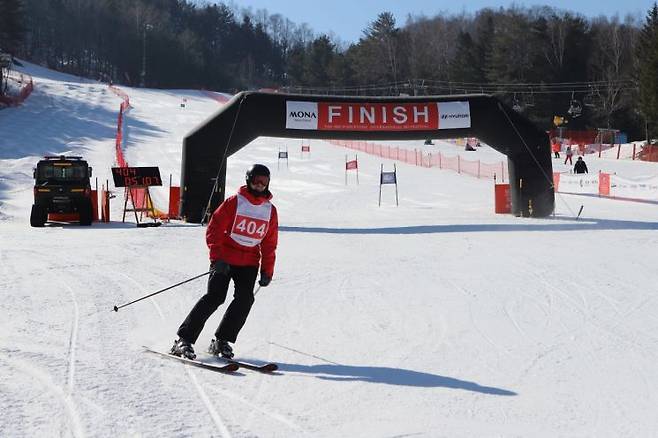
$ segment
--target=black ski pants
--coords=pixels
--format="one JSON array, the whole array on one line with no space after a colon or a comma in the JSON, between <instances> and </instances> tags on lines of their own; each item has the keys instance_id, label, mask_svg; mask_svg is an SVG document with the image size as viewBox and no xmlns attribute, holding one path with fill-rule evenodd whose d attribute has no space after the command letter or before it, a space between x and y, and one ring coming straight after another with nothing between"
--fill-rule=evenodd
<instances>
[{"instance_id":1,"label":"black ski pants","mask_svg":"<svg viewBox=\"0 0 658 438\"><path fill-rule=\"evenodd\" d=\"M259 266L240 266L228 265L222 262L211 263L206 295L202 296L192 309L187 317L178 329L178 336L194 344L198 338L207 320L226 299L231 278L234 283L234 291L233 300L229 305L215 333L216 339L235 342L239 332L245 323L254 301L253 291L258 273Z\"/></svg>"}]
</instances>

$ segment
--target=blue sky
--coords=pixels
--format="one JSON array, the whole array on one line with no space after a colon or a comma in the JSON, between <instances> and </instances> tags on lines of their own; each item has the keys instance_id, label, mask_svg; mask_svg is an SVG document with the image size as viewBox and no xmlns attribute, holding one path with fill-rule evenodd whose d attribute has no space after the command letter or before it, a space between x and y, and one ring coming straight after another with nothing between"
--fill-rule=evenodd
<instances>
[{"instance_id":1,"label":"blue sky","mask_svg":"<svg viewBox=\"0 0 658 438\"><path fill-rule=\"evenodd\" d=\"M374 20L380 12L389 11L393 13L399 25L403 25L408 14L417 15L433 16L443 12L451 13L474 12L485 7L509 7L513 2L490 1L484 0L457 1L417 0L338 0L324 1L302 0L233 0L232 2L224 1L239 7L251 8L254 12L259 9L267 9L270 14L278 13L298 24L306 22L315 33L333 33L345 42L356 42L368 24ZM601 15L612 16L616 14L623 18L627 14L637 15L643 19L655 0L553 0L551 1L516 1L515 4L524 6L547 5L579 13L588 17Z\"/></svg>"}]
</instances>

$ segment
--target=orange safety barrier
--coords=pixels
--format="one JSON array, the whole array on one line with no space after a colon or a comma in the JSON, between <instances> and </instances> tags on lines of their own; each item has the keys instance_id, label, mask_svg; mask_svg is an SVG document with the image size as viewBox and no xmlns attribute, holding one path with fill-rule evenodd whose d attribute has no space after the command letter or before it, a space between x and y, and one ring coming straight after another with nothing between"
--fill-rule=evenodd
<instances>
[{"instance_id":1,"label":"orange safety barrier","mask_svg":"<svg viewBox=\"0 0 658 438\"><path fill-rule=\"evenodd\" d=\"M505 184L495 184L495 214L507 214L511 213L510 185L507 183Z\"/></svg>"},{"instance_id":2,"label":"orange safety barrier","mask_svg":"<svg viewBox=\"0 0 658 438\"><path fill-rule=\"evenodd\" d=\"M110 192L107 190L101 190L101 221L106 223L110 221Z\"/></svg>"},{"instance_id":3,"label":"orange safety barrier","mask_svg":"<svg viewBox=\"0 0 658 438\"><path fill-rule=\"evenodd\" d=\"M169 195L169 202L168 217L171 219L175 219L179 218L180 196L180 187L170 186Z\"/></svg>"},{"instance_id":4,"label":"orange safety barrier","mask_svg":"<svg viewBox=\"0 0 658 438\"><path fill-rule=\"evenodd\" d=\"M99 218L98 203L98 195L97 190L91 190L92 213L92 221L97 222L98 222Z\"/></svg>"}]
</instances>

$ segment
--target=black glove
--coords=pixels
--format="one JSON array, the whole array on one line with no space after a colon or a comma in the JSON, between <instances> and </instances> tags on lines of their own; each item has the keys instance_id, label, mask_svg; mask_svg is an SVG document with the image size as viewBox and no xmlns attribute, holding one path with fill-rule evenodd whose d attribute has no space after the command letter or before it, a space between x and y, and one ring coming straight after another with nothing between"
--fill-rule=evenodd
<instances>
[{"instance_id":1,"label":"black glove","mask_svg":"<svg viewBox=\"0 0 658 438\"><path fill-rule=\"evenodd\" d=\"M258 283L261 287L265 287L269 285L272 279L272 277L263 272L261 272L260 277L260 281L259 279Z\"/></svg>"}]
</instances>

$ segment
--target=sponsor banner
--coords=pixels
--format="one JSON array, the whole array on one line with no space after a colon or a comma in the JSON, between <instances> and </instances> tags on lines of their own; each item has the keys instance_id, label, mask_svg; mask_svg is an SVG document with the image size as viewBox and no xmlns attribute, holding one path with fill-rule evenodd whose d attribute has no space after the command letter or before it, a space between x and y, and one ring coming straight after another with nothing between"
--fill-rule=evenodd
<instances>
[{"instance_id":1,"label":"sponsor banner","mask_svg":"<svg viewBox=\"0 0 658 438\"><path fill-rule=\"evenodd\" d=\"M286 101L286 129L295 129L335 131L397 131L420 130L454 129L469 128L471 123L469 102L424 102L402 103L342 103Z\"/></svg>"},{"instance_id":2,"label":"sponsor banner","mask_svg":"<svg viewBox=\"0 0 658 438\"><path fill-rule=\"evenodd\" d=\"M346 162L346 170L350 170L357 169L358 167L358 162L355 160L350 161Z\"/></svg>"},{"instance_id":3,"label":"sponsor banner","mask_svg":"<svg viewBox=\"0 0 658 438\"><path fill-rule=\"evenodd\" d=\"M437 103L439 114L439 129L456 129L469 128L471 127L470 106L468 101L460 102L459 100L454 102L441 102Z\"/></svg>"},{"instance_id":4,"label":"sponsor banner","mask_svg":"<svg viewBox=\"0 0 658 438\"><path fill-rule=\"evenodd\" d=\"M605 196L609 196L610 194L610 174L602 172L600 172L599 175L599 195Z\"/></svg>"},{"instance_id":5,"label":"sponsor banner","mask_svg":"<svg viewBox=\"0 0 658 438\"><path fill-rule=\"evenodd\" d=\"M644 179L628 179L612 174L610 177L610 196L615 197L658 201L658 177L652 177Z\"/></svg>"},{"instance_id":6,"label":"sponsor banner","mask_svg":"<svg viewBox=\"0 0 658 438\"><path fill-rule=\"evenodd\" d=\"M318 103L314 102L286 101L286 129L318 130Z\"/></svg>"},{"instance_id":7,"label":"sponsor banner","mask_svg":"<svg viewBox=\"0 0 658 438\"><path fill-rule=\"evenodd\" d=\"M595 194L599 194L599 173L591 174L570 174L562 173L559 177L559 192L564 193Z\"/></svg>"}]
</instances>

